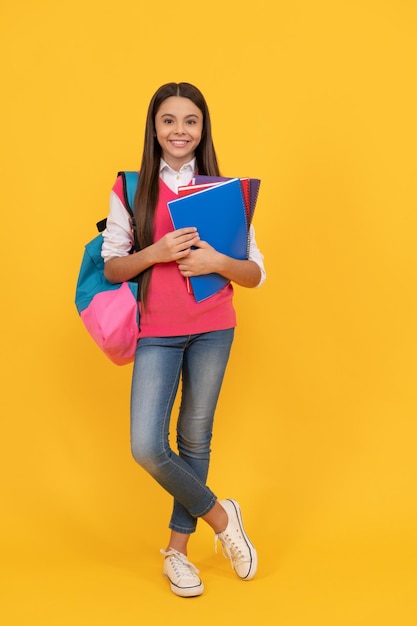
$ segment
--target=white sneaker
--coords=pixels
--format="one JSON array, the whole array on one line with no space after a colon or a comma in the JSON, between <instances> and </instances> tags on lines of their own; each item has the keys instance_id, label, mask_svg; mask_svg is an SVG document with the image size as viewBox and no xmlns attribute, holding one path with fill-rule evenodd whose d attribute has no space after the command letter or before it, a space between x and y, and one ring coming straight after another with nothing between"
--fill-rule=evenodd
<instances>
[{"instance_id":1,"label":"white sneaker","mask_svg":"<svg viewBox=\"0 0 417 626\"><path fill-rule=\"evenodd\" d=\"M204 586L200 578L198 577L199 571L194 565L190 563L185 555L172 548L168 548L168 551L161 550L160 552L165 556L163 572L164 576L168 578L170 582L171 590L177 595L183 597L189 597L198 596L202 594L204 590Z\"/></svg>"},{"instance_id":2,"label":"white sneaker","mask_svg":"<svg viewBox=\"0 0 417 626\"><path fill-rule=\"evenodd\" d=\"M229 519L228 524L225 530L215 536L215 546L217 546L217 538L221 541L224 556L230 558L231 563L234 570L239 577L244 580L249 580L254 577L257 570L257 552L246 534L243 526L240 508L238 503L230 498L219 502L226 511Z\"/></svg>"}]
</instances>

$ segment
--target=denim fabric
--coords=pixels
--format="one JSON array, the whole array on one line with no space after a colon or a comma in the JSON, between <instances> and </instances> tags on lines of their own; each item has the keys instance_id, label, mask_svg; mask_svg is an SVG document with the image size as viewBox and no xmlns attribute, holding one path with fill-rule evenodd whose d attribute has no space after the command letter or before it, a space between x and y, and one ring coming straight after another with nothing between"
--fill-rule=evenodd
<instances>
[{"instance_id":1,"label":"denim fabric","mask_svg":"<svg viewBox=\"0 0 417 626\"><path fill-rule=\"evenodd\" d=\"M133 457L162 487L174 497L173 511L169 527L177 532L192 533L196 527L197 518L207 514L215 503L216 497L206 484L209 465L214 414L233 340L234 328L225 330L185 336L140 339L136 352L132 383L131 406L131 443ZM169 439L171 412L181 378L182 392L177 427L177 452L170 447Z\"/></svg>"}]
</instances>

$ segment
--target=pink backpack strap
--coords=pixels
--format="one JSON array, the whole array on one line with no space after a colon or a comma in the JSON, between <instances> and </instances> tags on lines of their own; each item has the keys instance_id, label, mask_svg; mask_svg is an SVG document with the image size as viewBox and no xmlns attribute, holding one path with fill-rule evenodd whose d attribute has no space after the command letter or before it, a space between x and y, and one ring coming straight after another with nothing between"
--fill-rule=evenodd
<instances>
[{"instance_id":1,"label":"pink backpack strap","mask_svg":"<svg viewBox=\"0 0 417 626\"><path fill-rule=\"evenodd\" d=\"M138 171L119 171L116 181L113 187L113 190L119 198L132 217L133 217L134 205L134 201L138 183L139 175Z\"/></svg>"},{"instance_id":2,"label":"pink backpack strap","mask_svg":"<svg viewBox=\"0 0 417 626\"><path fill-rule=\"evenodd\" d=\"M132 220L132 224L135 240L135 249L139 251L139 244L137 238L136 227L133 208L134 206L134 201L139 175L137 171L120 171L112 188L112 191L117 195L121 202L128 212ZM106 227L107 219L104 219L97 223L97 228L99 232L103 232Z\"/></svg>"},{"instance_id":3,"label":"pink backpack strap","mask_svg":"<svg viewBox=\"0 0 417 626\"><path fill-rule=\"evenodd\" d=\"M118 176L115 183L112 188L112 190L119 198L123 205L125 205L124 191L123 186L123 180L121 175L118 175Z\"/></svg>"}]
</instances>

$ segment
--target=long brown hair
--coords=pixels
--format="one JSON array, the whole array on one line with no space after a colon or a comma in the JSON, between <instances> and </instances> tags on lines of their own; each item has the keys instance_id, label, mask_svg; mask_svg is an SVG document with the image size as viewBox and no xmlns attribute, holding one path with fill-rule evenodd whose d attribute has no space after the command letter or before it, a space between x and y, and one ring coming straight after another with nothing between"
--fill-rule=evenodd
<instances>
[{"instance_id":1,"label":"long brown hair","mask_svg":"<svg viewBox=\"0 0 417 626\"><path fill-rule=\"evenodd\" d=\"M185 82L177 83L172 82L161 86L155 93L150 102L147 114L143 153L138 186L135 197L134 212L140 249L153 244L154 220L155 209L158 201L159 187L159 173L162 150L156 138L155 117L162 103L169 97L178 96L190 99L200 110L203 115L203 126L201 140L195 151L197 170L201 175L219 176L219 168L212 138L210 115L207 104L203 95L194 85ZM152 269L152 267L143 272L141 284L141 301L145 306L147 297Z\"/></svg>"}]
</instances>

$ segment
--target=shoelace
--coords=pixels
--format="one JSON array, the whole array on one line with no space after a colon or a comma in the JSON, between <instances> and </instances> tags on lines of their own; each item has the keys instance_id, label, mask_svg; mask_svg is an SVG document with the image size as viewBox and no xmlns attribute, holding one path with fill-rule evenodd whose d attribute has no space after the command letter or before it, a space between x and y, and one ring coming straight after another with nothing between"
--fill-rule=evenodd
<instances>
[{"instance_id":1,"label":"shoelace","mask_svg":"<svg viewBox=\"0 0 417 626\"><path fill-rule=\"evenodd\" d=\"M247 562L246 558L238 544L234 542L231 536L224 532L215 535L214 541L215 547L215 551L217 554L217 542L219 538L222 546L223 557L230 558L233 564L238 565L236 564ZM240 535L237 537L243 541L243 537Z\"/></svg>"},{"instance_id":2,"label":"shoelace","mask_svg":"<svg viewBox=\"0 0 417 626\"><path fill-rule=\"evenodd\" d=\"M179 577L184 576L188 576L191 572L197 575L199 574L199 570L190 562L185 555L173 549L168 549L168 551L161 549L160 552L166 557L173 557L171 563L176 575Z\"/></svg>"}]
</instances>

